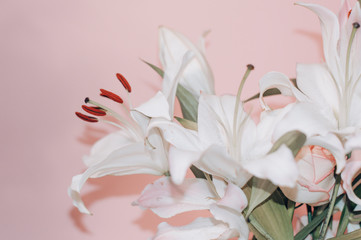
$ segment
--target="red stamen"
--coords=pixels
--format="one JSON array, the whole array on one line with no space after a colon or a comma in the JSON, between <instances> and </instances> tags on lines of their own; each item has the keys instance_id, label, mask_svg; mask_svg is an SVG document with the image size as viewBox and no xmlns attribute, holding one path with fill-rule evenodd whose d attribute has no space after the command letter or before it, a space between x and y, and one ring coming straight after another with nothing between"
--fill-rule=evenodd
<instances>
[{"instance_id":1,"label":"red stamen","mask_svg":"<svg viewBox=\"0 0 361 240\"><path fill-rule=\"evenodd\" d=\"M129 83L124 76L119 73L116 73L116 76L118 79L122 84L125 89L130 93L131 91L131 87Z\"/></svg>"},{"instance_id":2,"label":"red stamen","mask_svg":"<svg viewBox=\"0 0 361 240\"><path fill-rule=\"evenodd\" d=\"M97 118L85 115L79 112L75 112L76 115L81 119L88 122L98 122L98 119Z\"/></svg>"},{"instance_id":3,"label":"red stamen","mask_svg":"<svg viewBox=\"0 0 361 240\"><path fill-rule=\"evenodd\" d=\"M109 91L102 89L100 89L101 93L100 96L106 97L114 101L122 104L123 102L122 98L115 94Z\"/></svg>"},{"instance_id":4,"label":"red stamen","mask_svg":"<svg viewBox=\"0 0 361 240\"><path fill-rule=\"evenodd\" d=\"M84 105L82 105L82 109L87 112L87 113L92 114L96 116L105 116L106 114L106 113L102 108L96 107L92 107Z\"/></svg>"},{"instance_id":5,"label":"red stamen","mask_svg":"<svg viewBox=\"0 0 361 240\"><path fill-rule=\"evenodd\" d=\"M352 11L352 8L348 13L348 18L349 18Z\"/></svg>"}]
</instances>

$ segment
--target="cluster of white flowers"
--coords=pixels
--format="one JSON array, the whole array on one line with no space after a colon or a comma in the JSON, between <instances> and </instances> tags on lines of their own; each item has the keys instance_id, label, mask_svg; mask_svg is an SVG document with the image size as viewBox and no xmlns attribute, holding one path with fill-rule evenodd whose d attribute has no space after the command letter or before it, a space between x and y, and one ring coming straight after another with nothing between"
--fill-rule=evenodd
<instances>
[{"instance_id":1,"label":"cluster of white flowers","mask_svg":"<svg viewBox=\"0 0 361 240\"><path fill-rule=\"evenodd\" d=\"M80 198L80 191L87 179L111 175L148 174L163 176L146 187L134 204L150 210L164 219L188 211L208 209L213 216L208 218L198 218L188 225L177 227L162 223L153 239L228 239L234 237L247 240L251 230L256 238L276 239L279 233L285 234L282 229L272 229L262 224L261 215L269 221L274 213L267 210L276 196L284 200L284 210L293 213L287 216L287 221L291 224L295 203L303 203L314 208L314 216L320 215L319 209L333 213L337 196L343 196L345 202L349 201L361 206L361 200L354 191L360 183L356 181L361 169L361 159L350 153L361 148L361 17L360 1L350 8L348 1L343 1L338 18L332 11L318 5L298 3L317 14L321 22L325 61L321 64L297 64L296 83L282 73L274 72L267 73L259 82L260 89L259 100L264 110L257 125L244 110L240 96L245 80L254 67L249 64L236 96L229 95L215 96L213 75L204 56L204 38L197 47L180 33L164 27L159 28L160 57L162 69L150 64L163 78L163 88L148 101L136 108L127 108L120 97L103 89L101 95L121 103L128 115L124 117L112 110L90 99L86 99L85 111L100 117L91 117L77 112L81 119L91 122L103 121L118 126L120 130L106 136L94 145L89 156L84 157L84 161L88 168L83 174L74 176L68 192L74 204L81 212L91 214ZM272 110L263 99L271 92L295 97L296 101L283 108ZM174 105L176 96L181 104L183 117L174 121ZM132 89L126 79L121 74L116 75L128 92ZM101 119L101 115L111 115L115 120L111 122ZM186 173L190 169L194 172L195 178L187 178ZM321 230L321 238L326 235Z\"/></svg>"}]
</instances>

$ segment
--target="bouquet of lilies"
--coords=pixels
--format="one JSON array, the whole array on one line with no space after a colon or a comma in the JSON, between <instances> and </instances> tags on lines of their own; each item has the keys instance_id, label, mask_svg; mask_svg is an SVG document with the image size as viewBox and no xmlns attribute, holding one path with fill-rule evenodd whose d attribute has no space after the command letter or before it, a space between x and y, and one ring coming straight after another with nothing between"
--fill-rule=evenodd
<instances>
[{"instance_id":1,"label":"bouquet of lilies","mask_svg":"<svg viewBox=\"0 0 361 240\"><path fill-rule=\"evenodd\" d=\"M297 64L296 80L278 72L267 73L259 81L260 92L250 99L241 100L242 89L248 76L255 67L248 64L236 95L215 96L213 75L205 57L204 36L197 47L182 34L165 27L159 27L160 67L145 62L163 78L162 89L146 102L137 107L125 104L120 96L112 92L102 89L100 95L116 102L123 108L121 114L88 97L82 107L86 114L75 112L79 118L88 122L102 122L114 125L118 129L95 143L89 155L83 158L88 170L74 177L68 191L74 205L83 213L91 214L80 198L80 191L87 179L111 175L148 174L160 176L158 180L148 185L133 204L145 209L150 209L159 216L166 219L184 212L196 210L209 210L211 217L200 217L185 226L172 226L165 222L159 225L154 240L168 239L175 240L195 239L199 240L218 239L310 239L361 239L360 221L361 189L361 159L357 152L361 147L361 0L352 7L344 0L338 16L320 5L301 3L296 4L315 12L321 22L325 62L320 64ZM264 97L278 94L294 97L295 101L282 108L271 109ZM257 125L244 108L244 104L251 100L258 100L263 109ZM115 75L129 94L133 90L124 76L119 73ZM174 116L175 97L179 100L183 117ZM304 216L296 216L295 209L304 205Z\"/></svg>"}]
</instances>

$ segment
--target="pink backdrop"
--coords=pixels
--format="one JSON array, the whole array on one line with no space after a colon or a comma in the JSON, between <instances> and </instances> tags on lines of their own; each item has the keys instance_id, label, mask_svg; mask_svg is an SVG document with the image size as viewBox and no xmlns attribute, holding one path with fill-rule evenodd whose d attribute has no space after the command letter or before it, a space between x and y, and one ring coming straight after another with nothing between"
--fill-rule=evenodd
<instances>
[{"instance_id":1,"label":"pink backdrop","mask_svg":"<svg viewBox=\"0 0 361 240\"><path fill-rule=\"evenodd\" d=\"M138 58L160 65L157 54L157 26L164 25L177 29L195 42L203 31L212 29L207 39L207 56L215 74L217 94L234 93L247 64L252 63L256 67L245 87L244 98L258 92L258 79L269 70L278 70L294 78L296 62L318 62L322 60L320 30L317 17L304 8L296 6L289 0L258 1L236 0L221 1L211 0L184 0L180 1L160 0L102 0L65 0L61 1L49 0L18 1L2 0L0 4L0 51L1 101L2 105L0 146L2 155L0 181L1 190L0 207L0 239L99 239L148 239L162 220L151 213L130 205L146 184L156 178L146 176L108 177L89 181L81 195L95 216L82 215L73 207L66 191L73 175L80 173L85 169L80 157L89 151L91 144L110 129L85 123L75 117L74 112L79 110L85 96L98 96L99 87L117 91L121 87L114 76L114 72L122 72L130 81L134 90L132 97L133 103L138 104L152 96L160 86L160 78ZM339 1L313 0L336 11L339 5ZM189 215L187 219L175 219L184 223L191 220Z\"/></svg>"}]
</instances>

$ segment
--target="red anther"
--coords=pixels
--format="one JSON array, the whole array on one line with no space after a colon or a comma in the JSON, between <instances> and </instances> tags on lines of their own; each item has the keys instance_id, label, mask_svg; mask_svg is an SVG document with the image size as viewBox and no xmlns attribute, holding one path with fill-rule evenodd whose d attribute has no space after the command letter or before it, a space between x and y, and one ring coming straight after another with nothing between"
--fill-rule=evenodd
<instances>
[{"instance_id":1,"label":"red anther","mask_svg":"<svg viewBox=\"0 0 361 240\"><path fill-rule=\"evenodd\" d=\"M129 83L124 76L119 73L116 73L116 76L118 79L122 84L125 89L130 93L131 91L131 87Z\"/></svg>"},{"instance_id":2,"label":"red anther","mask_svg":"<svg viewBox=\"0 0 361 240\"><path fill-rule=\"evenodd\" d=\"M122 98L115 94L109 91L102 89L100 89L101 93L100 92L100 96L106 97L114 101L122 104L123 102Z\"/></svg>"},{"instance_id":3,"label":"red anther","mask_svg":"<svg viewBox=\"0 0 361 240\"><path fill-rule=\"evenodd\" d=\"M88 113L96 116L105 116L106 114L106 113L102 108L96 107L92 107L84 105L82 105L82 109Z\"/></svg>"},{"instance_id":4,"label":"red anther","mask_svg":"<svg viewBox=\"0 0 361 240\"><path fill-rule=\"evenodd\" d=\"M348 19L350 17L352 10L353 9L349 10L348 15Z\"/></svg>"},{"instance_id":5,"label":"red anther","mask_svg":"<svg viewBox=\"0 0 361 240\"><path fill-rule=\"evenodd\" d=\"M98 122L98 119L97 118L85 115L79 112L75 112L76 115L81 119L88 122Z\"/></svg>"}]
</instances>

